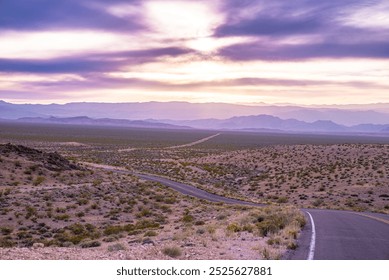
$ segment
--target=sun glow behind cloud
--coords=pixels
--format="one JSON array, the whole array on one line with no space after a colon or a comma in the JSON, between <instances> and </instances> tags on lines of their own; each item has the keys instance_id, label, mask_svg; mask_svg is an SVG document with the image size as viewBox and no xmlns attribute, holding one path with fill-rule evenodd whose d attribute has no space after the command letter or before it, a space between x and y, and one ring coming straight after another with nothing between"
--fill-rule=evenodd
<instances>
[{"instance_id":1,"label":"sun glow behind cloud","mask_svg":"<svg viewBox=\"0 0 389 280\"><path fill-rule=\"evenodd\" d=\"M151 28L157 32L157 35L167 38L180 39L202 38L212 35L214 26L215 27L223 21L223 17L214 11L211 6L205 4L207 2L194 2L190 1L186 2L182 1L157 1L150 1L145 3L146 11L146 18Z\"/></svg>"}]
</instances>

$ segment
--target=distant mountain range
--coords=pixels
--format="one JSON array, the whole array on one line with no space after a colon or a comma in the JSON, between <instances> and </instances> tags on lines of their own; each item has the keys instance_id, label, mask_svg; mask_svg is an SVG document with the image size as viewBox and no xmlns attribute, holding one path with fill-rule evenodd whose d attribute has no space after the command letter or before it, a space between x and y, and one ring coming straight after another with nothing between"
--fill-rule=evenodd
<instances>
[{"instance_id":1,"label":"distant mountain range","mask_svg":"<svg viewBox=\"0 0 389 280\"><path fill-rule=\"evenodd\" d=\"M214 118L215 119L226 119L239 116L262 115L270 115L284 119L294 119L306 122L313 122L322 120L329 121L342 125L348 126L352 126L366 123L371 124L389 124L389 104L347 105L328 107L329 106L317 107L306 107L291 105L280 105L256 104L251 106L220 103L199 103L177 102L155 102L133 103L86 103L50 104L46 105L36 104L14 104L0 101L0 118L9 119L16 119L26 117L38 117L47 118L52 116L62 118L81 116L87 116L91 118L107 118L116 119L139 120L153 119L160 120L193 120Z\"/></svg>"},{"instance_id":2,"label":"distant mountain range","mask_svg":"<svg viewBox=\"0 0 389 280\"><path fill-rule=\"evenodd\" d=\"M254 116L246 116L234 117L227 119L206 119L187 121L179 121L163 120L162 122L201 129L235 130L249 130L253 131L262 130L271 131L304 132L336 132L343 133L352 132L375 133L382 133L389 132L389 124L385 125L365 124L350 126L339 125L331 121L323 121L321 120L313 122L306 122L293 119L282 119L274 116L266 115L258 115Z\"/></svg>"},{"instance_id":3,"label":"distant mountain range","mask_svg":"<svg viewBox=\"0 0 389 280\"><path fill-rule=\"evenodd\" d=\"M20 118L12 121L16 122L25 123L36 123L59 124L84 125L95 126L116 126L123 127L146 128L150 128L173 129L190 129L190 127L176 125L164 123L156 122L155 121L151 122L139 120L134 120L134 121L122 119L112 119L106 118L98 119L94 119L84 116L77 116L79 117L61 118L54 117L46 118L37 117L31 118L28 117L24 118Z\"/></svg>"},{"instance_id":4,"label":"distant mountain range","mask_svg":"<svg viewBox=\"0 0 389 280\"><path fill-rule=\"evenodd\" d=\"M339 108L320 108L295 106L291 105L279 106L260 104L254 106L214 103L160 102L130 103L71 103L62 105L58 104L43 105L39 104L14 104L0 101L0 118L25 123L47 123L89 125L135 127L178 129L188 128L226 130L275 131L298 132L343 133L389 133L389 104L350 105Z\"/></svg>"}]
</instances>

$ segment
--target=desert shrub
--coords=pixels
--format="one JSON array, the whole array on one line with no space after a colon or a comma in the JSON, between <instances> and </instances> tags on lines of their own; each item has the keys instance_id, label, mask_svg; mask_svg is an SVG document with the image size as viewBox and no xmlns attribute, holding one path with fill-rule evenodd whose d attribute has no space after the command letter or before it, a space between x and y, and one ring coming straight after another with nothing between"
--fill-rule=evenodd
<instances>
[{"instance_id":1,"label":"desert shrub","mask_svg":"<svg viewBox=\"0 0 389 280\"><path fill-rule=\"evenodd\" d=\"M101 242L94 240L95 241L86 240L81 243L80 244L81 247L84 248L98 247L101 246Z\"/></svg>"},{"instance_id":2,"label":"desert shrub","mask_svg":"<svg viewBox=\"0 0 389 280\"><path fill-rule=\"evenodd\" d=\"M254 231L255 227L253 225L249 224L245 224L244 226L243 224L242 231L245 231L250 232L250 233Z\"/></svg>"},{"instance_id":3,"label":"desert shrub","mask_svg":"<svg viewBox=\"0 0 389 280\"><path fill-rule=\"evenodd\" d=\"M42 183L46 180L46 178L42 176L38 176L33 182L33 185L36 186L40 185Z\"/></svg>"},{"instance_id":4,"label":"desert shrub","mask_svg":"<svg viewBox=\"0 0 389 280\"><path fill-rule=\"evenodd\" d=\"M280 214L272 214L265 218L262 222L258 222L256 225L259 232L261 236L266 236L270 233L275 233L284 228L287 222L286 218L284 215Z\"/></svg>"},{"instance_id":5,"label":"desert shrub","mask_svg":"<svg viewBox=\"0 0 389 280\"><path fill-rule=\"evenodd\" d=\"M159 208L163 211L161 212L168 213L172 213L172 211L170 207L166 205L163 205Z\"/></svg>"},{"instance_id":6,"label":"desert shrub","mask_svg":"<svg viewBox=\"0 0 389 280\"><path fill-rule=\"evenodd\" d=\"M134 224L128 224L123 226L124 231L128 231L127 232L135 230L136 228Z\"/></svg>"},{"instance_id":7,"label":"desert shrub","mask_svg":"<svg viewBox=\"0 0 389 280\"><path fill-rule=\"evenodd\" d=\"M135 229L142 230L142 229L153 228L159 228L160 226L160 224L154 221L146 219L141 219L143 220L139 220L135 225Z\"/></svg>"},{"instance_id":8,"label":"desert shrub","mask_svg":"<svg viewBox=\"0 0 389 280\"><path fill-rule=\"evenodd\" d=\"M40 166L36 165L33 165L29 167L29 169L31 172L35 172L38 168Z\"/></svg>"},{"instance_id":9,"label":"desert shrub","mask_svg":"<svg viewBox=\"0 0 389 280\"><path fill-rule=\"evenodd\" d=\"M118 234L124 231L124 228L122 226L118 225L110 225L105 228L103 233L105 234L103 235L111 235Z\"/></svg>"},{"instance_id":10,"label":"desert shrub","mask_svg":"<svg viewBox=\"0 0 389 280\"><path fill-rule=\"evenodd\" d=\"M151 237L156 236L159 234L157 232L153 231L148 231L143 235L146 237Z\"/></svg>"},{"instance_id":11,"label":"desert shrub","mask_svg":"<svg viewBox=\"0 0 389 280\"><path fill-rule=\"evenodd\" d=\"M182 221L186 223L190 223L193 222L194 218L192 215L188 214L184 214L182 220Z\"/></svg>"},{"instance_id":12,"label":"desert shrub","mask_svg":"<svg viewBox=\"0 0 389 280\"><path fill-rule=\"evenodd\" d=\"M82 224L76 223L77 224L73 224L67 227L74 235L82 235L87 233L85 228Z\"/></svg>"},{"instance_id":13,"label":"desert shrub","mask_svg":"<svg viewBox=\"0 0 389 280\"><path fill-rule=\"evenodd\" d=\"M226 229L227 229L228 232L239 232L243 229L240 226L235 223L232 223L228 225Z\"/></svg>"},{"instance_id":14,"label":"desert shrub","mask_svg":"<svg viewBox=\"0 0 389 280\"><path fill-rule=\"evenodd\" d=\"M126 250L126 248L123 244L119 243L115 243L117 244L109 245L107 249L109 252L113 252Z\"/></svg>"},{"instance_id":15,"label":"desert shrub","mask_svg":"<svg viewBox=\"0 0 389 280\"><path fill-rule=\"evenodd\" d=\"M280 196L277 200L277 203L287 203L288 202L288 198L284 196L281 197Z\"/></svg>"},{"instance_id":16,"label":"desert shrub","mask_svg":"<svg viewBox=\"0 0 389 280\"><path fill-rule=\"evenodd\" d=\"M218 220L222 220L226 219L227 216L225 214L221 214L217 216L216 219Z\"/></svg>"},{"instance_id":17,"label":"desert shrub","mask_svg":"<svg viewBox=\"0 0 389 280\"><path fill-rule=\"evenodd\" d=\"M25 230L21 230L19 231L18 231L16 235L17 239L21 240L24 239L32 238L32 234Z\"/></svg>"},{"instance_id":18,"label":"desert shrub","mask_svg":"<svg viewBox=\"0 0 389 280\"><path fill-rule=\"evenodd\" d=\"M316 207L317 207L321 206L324 202L324 200L320 198L318 198L312 202L312 205Z\"/></svg>"},{"instance_id":19,"label":"desert shrub","mask_svg":"<svg viewBox=\"0 0 389 280\"><path fill-rule=\"evenodd\" d=\"M61 247L65 242L70 242L70 238L71 238L70 234L67 232L59 232L54 235L54 239L56 239L59 243Z\"/></svg>"},{"instance_id":20,"label":"desert shrub","mask_svg":"<svg viewBox=\"0 0 389 280\"><path fill-rule=\"evenodd\" d=\"M75 245L80 244L80 246L84 248L91 247L95 247L98 246L87 246L91 241L100 237L100 232L96 228L96 227L90 224L83 225L78 223L75 223L60 230L54 235L54 239L59 246L65 247L70 243Z\"/></svg>"},{"instance_id":21,"label":"desert shrub","mask_svg":"<svg viewBox=\"0 0 389 280\"><path fill-rule=\"evenodd\" d=\"M61 214L63 215L57 215L53 217L57 220L66 221L70 219L70 215L66 214Z\"/></svg>"},{"instance_id":22,"label":"desert shrub","mask_svg":"<svg viewBox=\"0 0 389 280\"><path fill-rule=\"evenodd\" d=\"M8 235L12 233L13 231L13 229L9 227L2 227L1 226L0 231L3 235Z\"/></svg>"},{"instance_id":23,"label":"desert shrub","mask_svg":"<svg viewBox=\"0 0 389 280\"><path fill-rule=\"evenodd\" d=\"M172 258L176 258L180 256L181 256L182 253L180 248L176 246L172 246L174 247L165 247L162 251L164 254Z\"/></svg>"},{"instance_id":24,"label":"desert shrub","mask_svg":"<svg viewBox=\"0 0 389 280\"><path fill-rule=\"evenodd\" d=\"M304 215L303 216L300 212L298 216L297 214L294 218L300 228L302 228L306 225L306 221Z\"/></svg>"},{"instance_id":25,"label":"desert shrub","mask_svg":"<svg viewBox=\"0 0 389 280\"><path fill-rule=\"evenodd\" d=\"M290 241L287 246L287 249L292 250L296 250L298 246L296 242L294 241Z\"/></svg>"},{"instance_id":26,"label":"desert shrub","mask_svg":"<svg viewBox=\"0 0 389 280\"><path fill-rule=\"evenodd\" d=\"M207 228L208 233L210 234L214 234L216 231L216 229L214 225L208 225Z\"/></svg>"},{"instance_id":27,"label":"desert shrub","mask_svg":"<svg viewBox=\"0 0 389 280\"><path fill-rule=\"evenodd\" d=\"M83 211L76 213L76 216L81 218L82 217L86 216L85 215L85 212L81 212Z\"/></svg>"},{"instance_id":28,"label":"desert shrub","mask_svg":"<svg viewBox=\"0 0 389 280\"><path fill-rule=\"evenodd\" d=\"M137 213L136 217L138 218L145 217L149 217L153 214L152 213L149 209L145 208L143 209L138 213Z\"/></svg>"},{"instance_id":29,"label":"desert shrub","mask_svg":"<svg viewBox=\"0 0 389 280\"><path fill-rule=\"evenodd\" d=\"M103 181L100 179L95 179L92 184L94 187L101 185Z\"/></svg>"},{"instance_id":30,"label":"desert shrub","mask_svg":"<svg viewBox=\"0 0 389 280\"><path fill-rule=\"evenodd\" d=\"M272 237L274 238L270 238L267 240L267 244L272 245L279 245L281 244L281 240L280 237Z\"/></svg>"},{"instance_id":31,"label":"desert shrub","mask_svg":"<svg viewBox=\"0 0 389 280\"><path fill-rule=\"evenodd\" d=\"M176 198L172 197L167 197L169 198L165 198L164 202L168 204L173 204L177 202Z\"/></svg>"},{"instance_id":32,"label":"desert shrub","mask_svg":"<svg viewBox=\"0 0 389 280\"><path fill-rule=\"evenodd\" d=\"M87 205L89 202L89 200L85 198L81 198L77 200L77 204L81 206L82 205Z\"/></svg>"},{"instance_id":33,"label":"desert shrub","mask_svg":"<svg viewBox=\"0 0 389 280\"><path fill-rule=\"evenodd\" d=\"M96 203L94 203L90 206L92 207L90 208L95 210L99 208L98 204Z\"/></svg>"},{"instance_id":34,"label":"desert shrub","mask_svg":"<svg viewBox=\"0 0 389 280\"><path fill-rule=\"evenodd\" d=\"M120 239L119 236L113 235L112 236L104 237L103 240L105 242L112 242L116 241Z\"/></svg>"},{"instance_id":35,"label":"desert shrub","mask_svg":"<svg viewBox=\"0 0 389 280\"><path fill-rule=\"evenodd\" d=\"M33 216L37 215L37 209L34 207L27 205L25 208L26 213L25 218L28 219Z\"/></svg>"},{"instance_id":36,"label":"desert shrub","mask_svg":"<svg viewBox=\"0 0 389 280\"><path fill-rule=\"evenodd\" d=\"M280 254L276 251L270 248L264 248L261 252L263 259L268 260L275 260L280 259Z\"/></svg>"},{"instance_id":37,"label":"desert shrub","mask_svg":"<svg viewBox=\"0 0 389 280\"><path fill-rule=\"evenodd\" d=\"M6 237L2 238L0 238L0 248L10 248L16 245L14 241L11 240L13 239Z\"/></svg>"},{"instance_id":38,"label":"desert shrub","mask_svg":"<svg viewBox=\"0 0 389 280\"><path fill-rule=\"evenodd\" d=\"M57 213L65 213L66 212L66 208L63 208L57 207L56 210Z\"/></svg>"}]
</instances>

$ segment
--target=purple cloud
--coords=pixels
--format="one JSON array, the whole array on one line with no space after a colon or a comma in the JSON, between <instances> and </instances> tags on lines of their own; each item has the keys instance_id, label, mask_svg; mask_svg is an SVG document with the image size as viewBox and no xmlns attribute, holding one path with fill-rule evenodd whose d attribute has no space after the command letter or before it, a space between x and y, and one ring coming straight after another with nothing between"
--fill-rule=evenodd
<instances>
[{"instance_id":1,"label":"purple cloud","mask_svg":"<svg viewBox=\"0 0 389 280\"><path fill-rule=\"evenodd\" d=\"M304 0L288 1L278 0L272 1L258 0L256 1L226 1L223 7L223 11L228 14L226 22L215 29L214 37L243 36L265 38L268 43L264 45L263 40L251 43L228 46L218 51L220 55L232 60L296 60L315 58L346 58L350 57L363 58L388 58L389 28L353 26L351 22L346 25L343 19L356 10L383 2L379 0L370 1L368 6L363 0L326 1ZM275 43L278 39L283 38L287 39L297 35L314 35L316 42L308 42L290 45L285 43ZM254 12L248 16L245 12L243 17L240 13L242 9L252 9Z\"/></svg>"},{"instance_id":2,"label":"purple cloud","mask_svg":"<svg viewBox=\"0 0 389 280\"><path fill-rule=\"evenodd\" d=\"M215 34L216 37L236 36L256 36L267 35L274 36L285 35L302 34L313 33L321 28L322 23L318 20L314 18L289 18L283 19L264 16L263 16L247 21L242 21L236 24L230 24L228 23L221 26L216 29Z\"/></svg>"},{"instance_id":3,"label":"purple cloud","mask_svg":"<svg viewBox=\"0 0 389 280\"><path fill-rule=\"evenodd\" d=\"M137 16L130 18L119 18L97 7L97 5L118 4L123 3L138 6L141 1L135 0L124 1L116 0L105 1L101 0L31 0L27 1L21 0L2 0L0 3L0 30L42 30L53 29L57 30L62 29L98 29L114 31L133 31L145 29L141 17Z\"/></svg>"},{"instance_id":4,"label":"purple cloud","mask_svg":"<svg viewBox=\"0 0 389 280\"><path fill-rule=\"evenodd\" d=\"M234 45L223 48L219 51L219 55L228 59L240 61L261 60L303 60L317 58L389 58L389 41L383 41L381 42L353 43L326 43L328 42L313 44L289 45L266 45L261 42Z\"/></svg>"},{"instance_id":5,"label":"purple cloud","mask_svg":"<svg viewBox=\"0 0 389 280\"><path fill-rule=\"evenodd\" d=\"M13 72L36 73L77 73L100 72L106 72L120 70L120 68L124 66L137 65L154 61L160 57L167 56L175 56L184 55L193 52L192 50L185 48L179 48L169 47L167 48L157 48L151 49L126 51L107 53L98 53L81 56L65 57L50 59L0 59L0 72Z\"/></svg>"}]
</instances>

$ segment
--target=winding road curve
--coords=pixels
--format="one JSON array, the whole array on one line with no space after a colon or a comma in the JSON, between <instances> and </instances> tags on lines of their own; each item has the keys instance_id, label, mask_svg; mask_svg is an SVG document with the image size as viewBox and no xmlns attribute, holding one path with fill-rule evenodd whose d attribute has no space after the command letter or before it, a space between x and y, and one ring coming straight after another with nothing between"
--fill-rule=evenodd
<instances>
[{"instance_id":1,"label":"winding road curve","mask_svg":"<svg viewBox=\"0 0 389 280\"><path fill-rule=\"evenodd\" d=\"M298 246L297 250L286 253L285 259L308 260L389 260L389 215L370 213L362 213L347 211L312 209L301 209L307 217L308 224L303 230L298 241ZM214 202L254 206L264 206L264 204L259 204L225 197L209 193L192 186L174 181L154 175L133 173L129 171L119 170L109 168L110 171L135 175L141 179L160 183L173 189L183 194Z\"/></svg>"}]
</instances>

